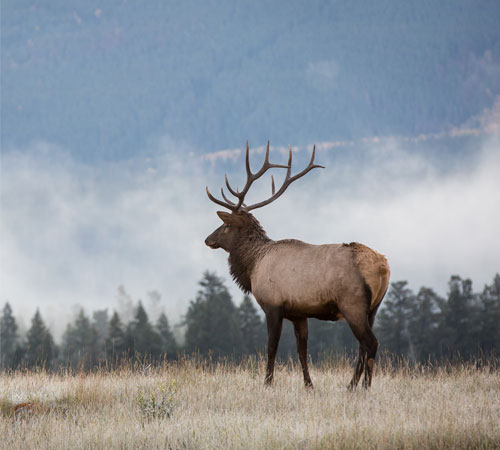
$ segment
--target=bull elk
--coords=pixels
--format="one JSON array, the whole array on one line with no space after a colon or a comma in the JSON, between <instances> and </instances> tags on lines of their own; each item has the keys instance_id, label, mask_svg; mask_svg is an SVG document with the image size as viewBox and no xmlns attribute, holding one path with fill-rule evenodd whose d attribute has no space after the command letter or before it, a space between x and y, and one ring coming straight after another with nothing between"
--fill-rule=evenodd
<instances>
[{"instance_id":1,"label":"bull elk","mask_svg":"<svg viewBox=\"0 0 500 450\"><path fill-rule=\"evenodd\" d=\"M387 290L390 271L386 257L360 243L314 245L292 239L275 241L269 238L263 228L250 211L269 204L282 195L290 184L314 169L324 167L314 163L315 146L308 167L291 177L292 155L291 147L287 165L271 164L269 160L269 141L267 145L264 163L258 172L253 173L250 168L248 140L246 146L246 183L241 191L232 189L226 175L225 182L228 190L236 199L229 200L221 187L222 200L213 196L207 186L206 191L211 201L232 212L217 211L217 215L224 223L205 239L205 244L214 249L221 248L229 253L228 261L232 277L245 293L251 292L265 313L268 333L266 384L270 384L273 379L275 358L282 329L283 318L293 322L298 353L306 387L312 387L307 361L308 318L335 321L344 319L359 342L359 354L353 377L349 385L350 390L355 389L364 371L363 387L368 388L371 383L378 343L372 329L377 310ZM286 168L284 182L276 192L273 176L271 198L251 205L245 205L244 200L252 184L271 168Z\"/></svg>"}]
</instances>

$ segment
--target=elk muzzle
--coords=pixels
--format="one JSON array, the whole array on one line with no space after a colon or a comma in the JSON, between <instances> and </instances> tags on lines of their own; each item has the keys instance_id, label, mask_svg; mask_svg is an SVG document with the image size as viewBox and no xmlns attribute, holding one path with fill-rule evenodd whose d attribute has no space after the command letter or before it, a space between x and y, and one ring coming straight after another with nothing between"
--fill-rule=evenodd
<instances>
[{"instance_id":1,"label":"elk muzzle","mask_svg":"<svg viewBox=\"0 0 500 450\"><path fill-rule=\"evenodd\" d=\"M213 232L212 234L208 236L205 240L205 244L209 247L213 249L217 249L221 247L220 246L217 242L213 235L215 234Z\"/></svg>"}]
</instances>

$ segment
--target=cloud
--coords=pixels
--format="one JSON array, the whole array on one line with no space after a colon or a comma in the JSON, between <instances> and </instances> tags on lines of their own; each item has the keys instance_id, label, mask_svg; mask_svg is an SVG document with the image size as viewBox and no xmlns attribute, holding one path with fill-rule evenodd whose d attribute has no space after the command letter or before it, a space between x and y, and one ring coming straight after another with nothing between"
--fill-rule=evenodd
<instances>
[{"instance_id":1,"label":"cloud","mask_svg":"<svg viewBox=\"0 0 500 450\"><path fill-rule=\"evenodd\" d=\"M196 156L189 147L164 138L150 153L151 157L91 166L73 160L65 150L46 143L37 143L22 149L9 149L2 157L2 222L0 244L2 248L0 302L10 301L16 313L30 318L37 306L59 336L77 304L89 310L117 307L117 288L122 284L133 298L147 300L147 294L154 289L160 292L166 312L174 322L183 314L197 290L197 282L206 268L225 276L236 302L243 297L229 278L225 252L209 250L204 244L205 237L220 224L215 212L218 208L207 199L204 191L207 184L214 193L223 185L223 175L219 169L219 160ZM360 241L386 254L392 266L392 280L408 279L414 290L425 284L445 294L448 277L455 273L472 278L477 290L492 280L494 273L500 271L500 210L500 139L498 134L475 138L481 149L466 156L448 156L443 169L428 152L415 152L414 145L426 145L423 141L405 147L405 142L397 139L373 141L355 148L318 147L318 162L327 166L325 170L316 170L296 182L275 204L254 212L273 239L296 238L315 243ZM225 166L233 186L242 185L244 173L242 152L227 160ZM270 195L269 179L265 177L250 193L255 200ZM300 150L293 165L297 172L307 162L308 152ZM252 167L256 170L263 151L263 146L252 155ZM272 161L285 162L287 156L275 153ZM282 176L277 169L276 184Z\"/></svg>"}]
</instances>

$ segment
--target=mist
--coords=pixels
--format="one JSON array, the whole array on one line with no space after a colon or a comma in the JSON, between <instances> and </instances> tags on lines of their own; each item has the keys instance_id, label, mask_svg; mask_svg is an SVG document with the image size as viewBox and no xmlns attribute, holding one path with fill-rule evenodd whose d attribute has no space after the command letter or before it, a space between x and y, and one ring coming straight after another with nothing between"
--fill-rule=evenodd
<instances>
[{"instance_id":1,"label":"mist","mask_svg":"<svg viewBox=\"0 0 500 450\"><path fill-rule=\"evenodd\" d=\"M215 271L226 279L234 300L238 303L242 297L229 276L225 252L212 250L204 245L204 238L220 224L215 212L221 208L209 201L204 191L207 184L215 194L223 184L225 169L234 187L244 182L243 152L239 149L228 158L227 151L201 156L185 145L164 136L149 149L148 156L94 166L75 161L68 150L40 142L6 152L2 160L2 225L0 236L2 263L1 303L10 302L16 315L26 324L37 307L57 337L81 306L87 311L120 308L120 285L134 303L140 298L147 307L153 290L162 296L154 308L163 310L173 322L178 321L196 294L198 281L205 270ZM272 239L294 238L317 244L359 241L385 254L391 265L393 281L407 279L412 287L429 286L444 294L451 274L472 278L476 289L489 282L500 269L500 209L500 141L497 133L476 137L474 151L467 156L438 165L431 152L425 150L425 140L409 148L404 138L376 139L356 148L349 146L318 146L317 162L327 167L315 170L293 184L283 196L270 206L254 212ZM262 199L270 195L270 177L266 175L253 188L249 199ZM311 147L305 146L294 153L294 174L307 163ZM263 162L262 143L251 155L253 169ZM281 148L272 148L271 160L286 163L286 152ZM275 169L277 187L283 174Z\"/></svg>"}]
</instances>

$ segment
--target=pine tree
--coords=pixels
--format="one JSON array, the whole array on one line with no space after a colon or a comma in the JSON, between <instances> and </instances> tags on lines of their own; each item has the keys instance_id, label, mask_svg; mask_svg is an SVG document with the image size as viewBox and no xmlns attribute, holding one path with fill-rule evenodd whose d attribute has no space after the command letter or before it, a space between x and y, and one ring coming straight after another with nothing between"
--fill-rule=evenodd
<instances>
[{"instance_id":1,"label":"pine tree","mask_svg":"<svg viewBox=\"0 0 500 450\"><path fill-rule=\"evenodd\" d=\"M444 304L441 319L442 330L440 334L440 348L442 356L449 358L468 358L479 351L479 333L480 335L479 308L477 298L472 291L472 282L468 279L463 280L457 275L451 277L449 284L449 290L447 302Z\"/></svg>"},{"instance_id":2,"label":"pine tree","mask_svg":"<svg viewBox=\"0 0 500 450\"><path fill-rule=\"evenodd\" d=\"M495 355L500 355L500 274L496 274L494 278L493 282L490 286L486 285L480 296L481 303L479 313L481 326L480 346L483 353L487 356Z\"/></svg>"},{"instance_id":3,"label":"pine tree","mask_svg":"<svg viewBox=\"0 0 500 450\"><path fill-rule=\"evenodd\" d=\"M418 293L414 303L410 306L410 310L408 322L408 329L413 345L415 358L420 362L424 362L430 358L435 358L439 355L436 350L435 345L439 323L439 312L445 299L440 298L432 289L428 288L422 287Z\"/></svg>"},{"instance_id":4,"label":"pine tree","mask_svg":"<svg viewBox=\"0 0 500 450\"><path fill-rule=\"evenodd\" d=\"M124 327L118 314L115 310L109 322L108 335L105 342L106 353L108 362L114 363L127 355L128 351Z\"/></svg>"},{"instance_id":5,"label":"pine tree","mask_svg":"<svg viewBox=\"0 0 500 450\"><path fill-rule=\"evenodd\" d=\"M156 321L157 322L159 318L163 311L162 301L161 299L161 295L157 290L153 290L147 293L148 298L147 307L145 308L152 322Z\"/></svg>"},{"instance_id":6,"label":"pine tree","mask_svg":"<svg viewBox=\"0 0 500 450\"><path fill-rule=\"evenodd\" d=\"M293 325L291 321L284 319L282 326L282 331L279 342L278 347L277 356L278 360L285 361L291 358L296 358L297 354L296 343L296 339Z\"/></svg>"},{"instance_id":7,"label":"pine tree","mask_svg":"<svg viewBox=\"0 0 500 450\"><path fill-rule=\"evenodd\" d=\"M161 336L154 329L150 322L147 314L143 306L141 301L139 301L134 319L129 324L127 328L127 339L131 356L141 359L146 358L158 359L160 357L162 345Z\"/></svg>"},{"instance_id":8,"label":"pine tree","mask_svg":"<svg viewBox=\"0 0 500 450\"><path fill-rule=\"evenodd\" d=\"M334 323L327 321L312 319L309 322L309 352L314 360L327 357L331 355L345 355L357 352L358 342L355 338L346 322L342 320Z\"/></svg>"},{"instance_id":9,"label":"pine tree","mask_svg":"<svg viewBox=\"0 0 500 450\"><path fill-rule=\"evenodd\" d=\"M118 311L122 320L124 324L130 323L133 319L135 312L134 302L131 295L128 293L123 285L118 286L117 298L116 299L118 307Z\"/></svg>"},{"instance_id":10,"label":"pine tree","mask_svg":"<svg viewBox=\"0 0 500 450\"><path fill-rule=\"evenodd\" d=\"M186 333L185 337L187 351L198 351L203 355L211 354L216 357L239 354L241 350L241 333L238 321L238 313L229 293L222 280L213 273L205 272L200 283L201 287L195 300L191 302L185 317Z\"/></svg>"},{"instance_id":11,"label":"pine tree","mask_svg":"<svg viewBox=\"0 0 500 450\"><path fill-rule=\"evenodd\" d=\"M165 313L161 313L157 322L156 327L161 338L161 351L164 356L166 354L169 359L175 358L178 349L176 341L174 336L172 332L167 318Z\"/></svg>"},{"instance_id":12,"label":"pine tree","mask_svg":"<svg viewBox=\"0 0 500 450\"><path fill-rule=\"evenodd\" d=\"M81 309L75 320L74 324L68 324L66 331L63 336L63 354L64 362L74 368L79 368L88 370L97 364L97 333L94 326L90 322L89 318L85 314L83 309Z\"/></svg>"},{"instance_id":13,"label":"pine tree","mask_svg":"<svg viewBox=\"0 0 500 450\"><path fill-rule=\"evenodd\" d=\"M349 326L345 320L340 320L335 324L334 329L334 337L333 344L336 352L340 352L344 354L348 354L357 353L359 347L359 343L352 332Z\"/></svg>"},{"instance_id":14,"label":"pine tree","mask_svg":"<svg viewBox=\"0 0 500 450\"><path fill-rule=\"evenodd\" d=\"M0 368L5 369L14 367L14 359L17 343L17 330L18 328L9 303L7 302L4 307L0 319Z\"/></svg>"},{"instance_id":15,"label":"pine tree","mask_svg":"<svg viewBox=\"0 0 500 450\"><path fill-rule=\"evenodd\" d=\"M265 349L266 342L265 325L259 316L257 310L254 306L251 299L248 295L245 295L241 304L238 309L240 327L242 340L241 343L241 351L246 354L255 354Z\"/></svg>"},{"instance_id":16,"label":"pine tree","mask_svg":"<svg viewBox=\"0 0 500 450\"><path fill-rule=\"evenodd\" d=\"M95 350L97 359L103 362L106 358L106 340L108 336L109 330L108 309L94 311L92 315L93 319L92 325L96 332L96 348Z\"/></svg>"},{"instance_id":17,"label":"pine tree","mask_svg":"<svg viewBox=\"0 0 500 450\"><path fill-rule=\"evenodd\" d=\"M391 284L391 289L390 289L379 313L375 325L376 330L375 333L379 340L381 345L381 349L386 349L398 355L405 355L415 360L415 345L408 330L408 323L415 297L411 290L407 286L407 281L398 281Z\"/></svg>"},{"instance_id":18,"label":"pine tree","mask_svg":"<svg viewBox=\"0 0 500 450\"><path fill-rule=\"evenodd\" d=\"M57 351L51 333L46 327L43 321L38 308L32 320L31 326L27 334L26 350L24 357L24 361L27 367L32 368L39 367L43 367L46 369L51 369L54 359L57 355Z\"/></svg>"},{"instance_id":19,"label":"pine tree","mask_svg":"<svg viewBox=\"0 0 500 450\"><path fill-rule=\"evenodd\" d=\"M309 339L308 340L308 352L314 360L326 357L334 352L334 335L335 331L334 329L335 325L331 322L314 319L310 319L308 322Z\"/></svg>"}]
</instances>

